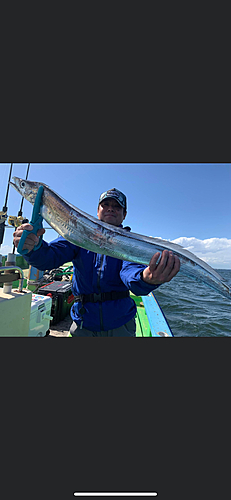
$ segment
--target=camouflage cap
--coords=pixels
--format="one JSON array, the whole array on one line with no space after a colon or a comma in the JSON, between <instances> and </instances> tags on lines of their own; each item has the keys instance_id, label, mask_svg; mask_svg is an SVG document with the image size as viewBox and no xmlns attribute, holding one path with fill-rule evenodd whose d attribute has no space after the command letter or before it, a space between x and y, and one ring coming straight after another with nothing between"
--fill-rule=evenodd
<instances>
[{"instance_id":1,"label":"camouflage cap","mask_svg":"<svg viewBox=\"0 0 231 500\"><path fill-rule=\"evenodd\" d=\"M99 201L99 204L106 199L111 198L115 199L124 209L126 212L127 208L127 203L126 196L121 192L115 188L113 188L101 194Z\"/></svg>"}]
</instances>

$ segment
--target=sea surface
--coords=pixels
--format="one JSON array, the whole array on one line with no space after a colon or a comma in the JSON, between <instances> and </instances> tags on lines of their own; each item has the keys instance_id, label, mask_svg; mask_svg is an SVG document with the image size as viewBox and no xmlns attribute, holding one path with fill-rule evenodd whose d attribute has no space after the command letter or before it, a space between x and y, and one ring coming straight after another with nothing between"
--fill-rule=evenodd
<instances>
[{"instance_id":1,"label":"sea surface","mask_svg":"<svg viewBox=\"0 0 231 500\"><path fill-rule=\"evenodd\" d=\"M175 337L231 337L231 302L207 286L198 283L186 277L177 275L171 282L162 285L154 294L162 309ZM223 270L215 269L225 280L231 288L231 270Z\"/></svg>"}]
</instances>

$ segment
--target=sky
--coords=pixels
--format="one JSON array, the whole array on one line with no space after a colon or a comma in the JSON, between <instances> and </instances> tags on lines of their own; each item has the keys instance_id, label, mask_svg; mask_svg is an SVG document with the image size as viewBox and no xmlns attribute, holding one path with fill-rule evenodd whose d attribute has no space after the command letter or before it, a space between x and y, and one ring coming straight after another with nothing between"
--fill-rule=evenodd
<instances>
[{"instance_id":1,"label":"sky","mask_svg":"<svg viewBox=\"0 0 231 500\"><path fill-rule=\"evenodd\" d=\"M188 249L216 269L231 269L231 206L230 202L231 180L231 164L176 164L155 163L149 164L79 163L31 163L29 174L29 180L40 181L46 184L64 198L77 207L93 216L97 217L98 200L101 193L114 187L126 194L128 203L128 213L124 223L130 226L133 232L149 236L157 237L177 243ZM4 206L11 163L0 163L0 212ZM21 196L10 186L8 201L8 215L17 215L21 204ZM12 242L13 229L6 228L3 243L0 249L0 254L5 255L11 252L13 247ZM28 163L14 163L12 174L25 179ZM30 220L33 208L31 204L25 200L23 207L23 215ZM57 237L57 233L51 229L47 229L44 239L49 242ZM43 227L49 227L45 221Z\"/></svg>"}]
</instances>

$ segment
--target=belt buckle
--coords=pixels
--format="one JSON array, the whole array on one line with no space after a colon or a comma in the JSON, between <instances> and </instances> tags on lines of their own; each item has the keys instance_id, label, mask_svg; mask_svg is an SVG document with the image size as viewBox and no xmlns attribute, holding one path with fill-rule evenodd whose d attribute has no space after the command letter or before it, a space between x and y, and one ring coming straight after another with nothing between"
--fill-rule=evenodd
<instances>
[{"instance_id":1,"label":"belt buckle","mask_svg":"<svg viewBox=\"0 0 231 500\"><path fill-rule=\"evenodd\" d=\"M101 300L101 293L99 294L94 293L94 304L96 302L100 302Z\"/></svg>"}]
</instances>

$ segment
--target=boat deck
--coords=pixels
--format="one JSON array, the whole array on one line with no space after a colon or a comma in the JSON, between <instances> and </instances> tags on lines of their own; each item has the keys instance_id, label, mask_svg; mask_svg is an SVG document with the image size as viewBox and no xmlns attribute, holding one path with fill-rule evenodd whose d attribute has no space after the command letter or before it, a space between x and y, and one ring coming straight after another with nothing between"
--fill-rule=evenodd
<instances>
[{"instance_id":1,"label":"boat deck","mask_svg":"<svg viewBox=\"0 0 231 500\"><path fill-rule=\"evenodd\" d=\"M135 302L137 307L136 322L136 337L153 337L173 336L172 332L167 323L163 313L154 295L150 294L146 297L140 297L136 296L131 293L131 297ZM50 325L48 337L69 337L69 333L72 320L69 312L65 319L54 325ZM35 281L30 280L29 267L27 263L22 256L16 256L16 264L24 270L24 287L28 289L33 293L37 293L37 289L41 286L42 281ZM70 274L71 263L68 263L60 268L66 283L66 279ZM12 287L17 289L19 285L19 281L14 281ZM51 277L51 282L55 280L55 275ZM46 276L45 282L50 283ZM55 269L54 271L60 271ZM38 280L38 276L35 277Z\"/></svg>"},{"instance_id":2,"label":"boat deck","mask_svg":"<svg viewBox=\"0 0 231 500\"><path fill-rule=\"evenodd\" d=\"M50 332L48 336L51 337L68 337L71 324L72 324L72 320L70 316L71 315L67 315L65 319L64 319L58 323L50 326Z\"/></svg>"}]
</instances>

